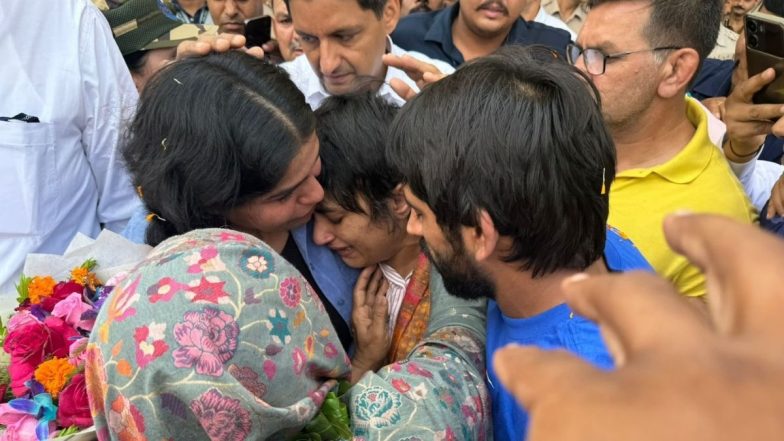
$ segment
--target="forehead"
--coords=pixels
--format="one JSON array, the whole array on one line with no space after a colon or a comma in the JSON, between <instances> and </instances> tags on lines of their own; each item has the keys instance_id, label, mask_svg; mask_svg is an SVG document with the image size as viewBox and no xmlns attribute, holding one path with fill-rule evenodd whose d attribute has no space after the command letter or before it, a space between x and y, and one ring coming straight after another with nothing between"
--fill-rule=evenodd
<instances>
[{"instance_id":1,"label":"forehead","mask_svg":"<svg viewBox=\"0 0 784 441\"><path fill-rule=\"evenodd\" d=\"M285 0L272 0L271 5L274 12L287 11L286 7Z\"/></svg>"},{"instance_id":2,"label":"forehead","mask_svg":"<svg viewBox=\"0 0 784 441\"><path fill-rule=\"evenodd\" d=\"M584 25L579 34L578 41L582 46L592 46L605 42L615 46L625 48L643 38L643 31L650 18L650 3L646 1L623 1L615 2L611 1L599 5L589 11Z\"/></svg>"},{"instance_id":3,"label":"forehead","mask_svg":"<svg viewBox=\"0 0 784 441\"><path fill-rule=\"evenodd\" d=\"M372 11L363 9L359 5L358 0L290 0L290 13L296 29L314 35L326 35L347 28L361 26L371 23L381 22Z\"/></svg>"}]
</instances>

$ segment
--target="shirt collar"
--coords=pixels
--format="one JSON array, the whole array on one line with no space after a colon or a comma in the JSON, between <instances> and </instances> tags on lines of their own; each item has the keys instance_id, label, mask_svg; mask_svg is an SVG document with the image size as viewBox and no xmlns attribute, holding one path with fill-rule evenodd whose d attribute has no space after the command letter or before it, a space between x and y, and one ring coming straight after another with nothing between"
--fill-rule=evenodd
<instances>
[{"instance_id":1,"label":"shirt collar","mask_svg":"<svg viewBox=\"0 0 784 441\"><path fill-rule=\"evenodd\" d=\"M558 14L558 18L565 22L568 20L576 19L583 22L586 17L588 11L585 2L581 2L581 3L575 10L571 18L562 17L559 8L557 0L550 0L543 3L541 7L550 15Z\"/></svg>"},{"instance_id":2,"label":"shirt collar","mask_svg":"<svg viewBox=\"0 0 784 441\"><path fill-rule=\"evenodd\" d=\"M396 68L388 67L384 81L377 92L379 96L402 106L405 102L400 96L396 94L389 84L392 78L399 78L411 85L414 84L403 71ZM307 77L307 83L305 95L307 103L316 98L324 99L332 95L325 90L320 80L305 56L300 56L297 60L302 60L305 64L310 74ZM394 44L387 34L386 41L386 49L385 53L401 56L407 52Z\"/></svg>"},{"instance_id":3,"label":"shirt collar","mask_svg":"<svg viewBox=\"0 0 784 441\"><path fill-rule=\"evenodd\" d=\"M705 109L692 98L686 97L687 103L686 116L695 128L695 134L686 146L674 157L665 163L651 168L629 170L619 173L617 177L643 178L654 173L673 183L680 184L686 184L690 183L700 176L707 167L713 156L719 152L709 137L708 128L708 120Z\"/></svg>"},{"instance_id":4,"label":"shirt collar","mask_svg":"<svg viewBox=\"0 0 784 441\"><path fill-rule=\"evenodd\" d=\"M405 289L411 277L411 274L404 278L393 268L391 266L381 263L380 262L379 267L390 285Z\"/></svg>"}]
</instances>

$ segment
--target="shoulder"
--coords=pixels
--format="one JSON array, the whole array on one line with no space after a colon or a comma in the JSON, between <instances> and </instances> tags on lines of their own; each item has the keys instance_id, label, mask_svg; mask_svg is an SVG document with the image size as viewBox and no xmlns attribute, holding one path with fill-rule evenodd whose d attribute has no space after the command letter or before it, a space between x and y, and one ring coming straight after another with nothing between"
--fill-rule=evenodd
<instances>
[{"instance_id":1,"label":"shoulder","mask_svg":"<svg viewBox=\"0 0 784 441\"><path fill-rule=\"evenodd\" d=\"M608 267L615 271L624 272L634 270L641 270L652 271L652 267L631 240L621 231L611 226L607 226L607 231L604 254L605 260Z\"/></svg>"},{"instance_id":2,"label":"shoulder","mask_svg":"<svg viewBox=\"0 0 784 441\"><path fill-rule=\"evenodd\" d=\"M412 38L419 37L423 38L427 31L432 25L438 12L441 11L433 11L429 12L421 12L410 14L400 20L392 35L398 35L402 37L408 36Z\"/></svg>"},{"instance_id":3,"label":"shoulder","mask_svg":"<svg viewBox=\"0 0 784 441\"><path fill-rule=\"evenodd\" d=\"M540 44L548 46L561 52L565 52L565 48L571 41L571 34L565 30L555 28L542 23L525 21L526 20L518 19L510 39L511 43L534 44Z\"/></svg>"},{"instance_id":4,"label":"shoulder","mask_svg":"<svg viewBox=\"0 0 784 441\"><path fill-rule=\"evenodd\" d=\"M564 338L564 344L566 349L583 359L600 368L607 369L612 368L614 363L602 337L598 324L575 314L563 325L562 330L568 333L568 338Z\"/></svg>"}]
</instances>

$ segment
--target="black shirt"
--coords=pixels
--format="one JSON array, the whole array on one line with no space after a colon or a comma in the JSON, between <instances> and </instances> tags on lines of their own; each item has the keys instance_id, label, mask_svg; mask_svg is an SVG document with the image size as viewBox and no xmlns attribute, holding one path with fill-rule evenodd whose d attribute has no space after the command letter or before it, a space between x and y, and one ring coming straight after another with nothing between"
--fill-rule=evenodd
<instances>
[{"instance_id":1,"label":"black shirt","mask_svg":"<svg viewBox=\"0 0 784 441\"><path fill-rule=\"evenodd\" d=\"M446 62L456 68L465 62L464 57L454 44L452 36L452 25L459 12L459 3L457 2L451 6L437 11L411 14L401 19L391 36L393 42L405 50L420 52L432 58ZM508 35L505 44L538 45L543 45L555 50L565 58L566 47L571 41L571 35L564 30L558 29L536 22L529 22L519 18L515 22Z\"/></svg>"},{"instance_id":2,"label":"black shirt","mask_svg":"<svg viewBox=\"0 0 784 441\"><path fill-rule=\"evenodd\" d=\"M283 249L280 254L299 271L308 282L314 290L323 304L332 324L336 331L342 345L346 352L348 352L353 340L349 326L343 319L335 308L329 301L316 283L315 280L299 250L291 234L289 237Z\"/></svg>"}]
</instances>

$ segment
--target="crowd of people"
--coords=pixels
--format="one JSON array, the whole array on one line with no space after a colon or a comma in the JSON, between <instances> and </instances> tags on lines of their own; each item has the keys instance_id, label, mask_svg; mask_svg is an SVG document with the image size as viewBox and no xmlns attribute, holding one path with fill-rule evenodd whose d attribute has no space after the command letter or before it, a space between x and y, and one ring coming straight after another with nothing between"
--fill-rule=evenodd
<instances>
[{"instance_id":1,"label":"crowd of people","mask_svg":"<svg viewBox=\"0 0 784 441\"><path fill-rule=\"evenodd\" d=\"M777 0L271 0L63 0L53 3L7 0L0 4L0 19L8 27L0 44L9 61L0 65L6 99L0 103L0 144L5 216L0 223L0 294L10 299L27 253L62 253L76 232L94 236L105 227L154 248L145 260L113 280L114 290L100 312L85 356L87 389L99 439L325 439L310 432L330 392L346 404L354 439L436 440L777 439L784 437L780 325L775 315L784 304L784 243L774 236L784 234L784 102L760 102L758 91L775 81L778 70L748 71L744 16L759 13L784 23L784 2ZM246 47L245 29L268 14L272 37L261 46Z\"/></svg>"}]
</instances>

